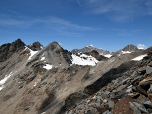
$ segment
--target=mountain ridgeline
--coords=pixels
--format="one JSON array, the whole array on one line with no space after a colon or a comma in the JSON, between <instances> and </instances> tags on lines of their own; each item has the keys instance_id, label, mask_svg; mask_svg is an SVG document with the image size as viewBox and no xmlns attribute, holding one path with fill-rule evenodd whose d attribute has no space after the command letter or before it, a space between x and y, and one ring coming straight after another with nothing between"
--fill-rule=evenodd
<instances>
[{"instance_id":1,"label":"mountain ridgeline","mask_svg":"<svg viewBox=\"0 0 152 114\"><path fill-rule=\"evenodd\" d=\"M75 49L71 51L66 50L61 47L57 42L53 42L44 47L41 43L37 42L27 45L19 39L15 40L17 41L0 46L0 113L7 114L81 114L116 114L121 113L128 114L139 113L137 114L146 113L150 113L152 105L151 88L152 62L152 46L146 50L139 50L135 45L129 45L119 51L110 53L109 51L105 51L101 49L94 48L93 46L87 46L81 49Z\"/></svg>"}]
</instances>

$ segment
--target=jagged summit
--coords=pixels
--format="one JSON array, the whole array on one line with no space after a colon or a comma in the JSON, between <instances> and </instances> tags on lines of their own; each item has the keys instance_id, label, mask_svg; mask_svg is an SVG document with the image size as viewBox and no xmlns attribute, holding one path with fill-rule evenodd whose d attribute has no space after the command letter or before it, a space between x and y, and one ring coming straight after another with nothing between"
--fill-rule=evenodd
<instances>
[{"instance_id":1,"label":"jagged summit","mask_svg":"<svg viewBox=\"0 0 152 114\"><path fill-rule=\"evenodd\" d=\"M82 52L83 53L90 52L94 50L96 51L101 55L111 54L110 53L109 51L105 51L102 49L95 48L91 45L92 46L85 46L84 48L80 49L74 49L70 52L74 53L78 53Z\"/></svg>"},{"instance_id":2,"label":"jagged summit","mask_svg":"<svg viewBox=\"0 0 152 114\"><path fill-rule=\"evenodd\" d=\"M112 52L111 55L116 56L120 56L122 54L128 54L133 52L142 51L140 50L134 45L131 44L124 47L125 48L118 50L120 51Z\"/></svg>"},{"instance_id":3,"label":"jagged summit","mask_svg":"<svg viewBox=\"0 0 152 114\"><path fill-rule=\"evenodd\" d=\"M2 62L6 60L14 53L19 51L20 50L21 50L25 48L25 44L20 40L22 39L18 39L13 42L12 43L4 44L1 46L0 47L0 62Z\"/></svg>"},{"instance_id":4,"label":"jagged summit","mask_svg":"<svg viewBox=\"0 0 152 114\"><path fill-rule=\"evenodd\" d=\"M40 61L38 60L43 61L46 63L50 65L59 66L57 67L62 66L66 67L64 66L69 66L71 63L71 53L69 51L65 50L56 42L53 42L51 43L45 47L37 53L32 57L31 61Z\"/></svg>"},{"instance_id":5,"label":"jagged summit","mask_svg":"<svg viewBox=\"0 0 152 114\"><path fill-rule=\"evenodd\" d=\"M128 45L121 50L124 51L130 51L131 52L140 50L134 45L130 44L131 45Z\"/></svg>"},{"instance_id":6,"label":"jagged summit","mask_svg":"<svg viewBox=\"0 0 152 114\"><path fill-rule=\"evenodd\" d=\"M38 42L35 42L27 46L29 48L34 51L38 51L44 48L42 44Z\"/></svg>"}]
</instances>

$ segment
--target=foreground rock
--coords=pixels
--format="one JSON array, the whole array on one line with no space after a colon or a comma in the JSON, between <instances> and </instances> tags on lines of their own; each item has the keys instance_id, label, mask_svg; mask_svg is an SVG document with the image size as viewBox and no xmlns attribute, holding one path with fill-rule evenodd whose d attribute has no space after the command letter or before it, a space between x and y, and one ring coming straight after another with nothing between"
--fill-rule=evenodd
<instances>
[{"instance_id":1,"label":"foreground rock","mask_svg":"<svg viewBox=\"0 0 152 114\"><path fill-rule=\"evenodd\" d=\"M123 73L123 71L120 75L118 72L114 72L117 73L112 76L117 75L119 76L115 79L111 80L107 85L103 87L96 93L84 100L83 100L70 110L65 112L67 113L65 114L72 114L76 113L77 114L90 112L90 114L120 114L118 113L127 114L148 114L152 112L152 105L151 86L152 83L151 78L152 73L146 73L147 68L146 67L145 72L143 68L148 66L152 59L152 53L150 52L142 61L135 65L132 65L128 70ZM101 79L99 83L103 83ZM92 112L89 111L92 110Z\"/></svg>"}]
</instances>

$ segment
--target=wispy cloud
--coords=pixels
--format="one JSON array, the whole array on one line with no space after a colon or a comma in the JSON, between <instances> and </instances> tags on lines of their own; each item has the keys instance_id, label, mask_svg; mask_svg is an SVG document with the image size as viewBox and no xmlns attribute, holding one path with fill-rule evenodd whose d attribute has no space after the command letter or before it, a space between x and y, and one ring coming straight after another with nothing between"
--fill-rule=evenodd
<instances>
[{"instance_id":1,"label":"wispy cloud","mask_svg":"<svg viewBox=\"0 0 152 114\"><path fill-rule=\"evenodd\" d=\"M152 3L151 1L145 2L148 0L85 0L87 5L86 4L87 8L85 9L87 9L86 13L89 14L99 15L103 15L109 19L110 20L117 21L121 21L132 20L133 22L133 19L138 17L141 16L148 15L152 14ZM148 9L148 13L147 11Z\"/></svg>"},{"instance_id":2,"label":"wispy cloud","mask_svg":"<svg viewBox=\"0 0 152 114\"><path fill-rule=\"evenodd\" d=\"M145 3L147 7L148 14L151 15L152 15L152 1L148 0L150 1L148 1Z\"/></svg>"},{"instance_id":3,"label":"wispy cloud","mask_svg":"<svg viewBox=\"0 0 152 114\"><path fill-rule=\"evenodd\" d=\"M97 30L97 29L90 27L83 26L76 24L73 23L67 20L61 18L55 17L49 17L37 18L33 18L19 13L8 9L3 9L2 7L2 9L15 14L20 17L23 17L21 18L15 19L11 17L7 16L7 19L5 14L5 16L2 15L0 20L0 25L17 25L17 26L21 25L21 26L25 24L26 25L31 26L35 24L38 24L53 25L61 29L74 29L79 31L92 30ZM77 2L81 5L79 1L77 0Z\"/></svg>"},{"instance_id":4,"label":"wispy cloud","mask_svg":"<svg viewBox=\"0 0 152 114\"><path fill-rule=\"evenodd\" d=\"M58 35L74 35L78 37L81 37L82 35L82 31L98 30L100 30L95 28L79 25L80 24L76 24L64 19L56 17L50 17L52 16L48 17L38 18L34 18L24 15L21 14L17 12L6 9L3 9L16 15L16 17L13 17L5 15L1 15L0 18L0 25L3 26L8 26L19 27L23 29L24 28L28 28L35 27L35 26L51 30L55 31Z\"/></svg>"},{"instance_id":5,"label":"wispy cloud","mask_svg":"<svg viewBox=\"0 0 152 114\"><path fill-rule=\"evenodd\" d=\"M78 5L81 7L81 5L79 1L80 0L77 0Z\"/></svg>"}]
</instances>

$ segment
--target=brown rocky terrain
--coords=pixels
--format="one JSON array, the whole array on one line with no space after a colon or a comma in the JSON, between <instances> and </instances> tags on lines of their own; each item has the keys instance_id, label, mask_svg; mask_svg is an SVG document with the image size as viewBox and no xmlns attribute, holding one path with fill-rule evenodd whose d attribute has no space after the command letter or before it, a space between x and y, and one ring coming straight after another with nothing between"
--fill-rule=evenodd
<instances>
[{"instance_id":1,"label":"brown rocky terrain","mask_svg":"<svg viewBox=\"0 0 152 114\"><path fill-rule=\"evenodd\" d=\"M143 105L147 102L150 103L151 95L149 90L150 84L149 78L151 75L151 52L152 48L142 51L133 52L129 54L125 54L118 56L109 58L101 57L98 53L94 51L90 53L85 53L94 57L101 60L94 66L72 64L72 59L71 52L65 50L56 42L52 42L47 46L40 50L34 51L30 49L19 39L10 44L5 44L0 47L0 104L0 113L9 114L60 114L64 113L71 114L78 114L82 113L93 114L103 113L107 111L107 114L113 113L116 114L120 113L121 109L126 107L126 112L132 113L136 111L143 113L143 111L139 110L138 104L144 106L141 108L145 107L145 112L150 110L149 105ZM132 61L132 59L138 56L149 53L142 61ZM123 106L119 109L120 105L126 101L130 103ZM141 98L146 100L137 102ZM144 82L140 82L144 79L149 81ZM11 46L14 46L15 49L12 50ZM49 66L49 69L46 67Z\"/></svg>"}]
</instances>

